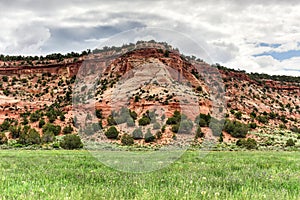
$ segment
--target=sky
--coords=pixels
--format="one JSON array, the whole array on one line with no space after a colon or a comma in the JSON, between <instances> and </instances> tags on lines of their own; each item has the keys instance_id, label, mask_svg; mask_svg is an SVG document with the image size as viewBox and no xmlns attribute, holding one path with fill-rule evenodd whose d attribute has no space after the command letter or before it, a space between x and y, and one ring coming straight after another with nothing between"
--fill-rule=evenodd
<instances>
[{"instance_id":1,"label":"sky","mask_svg":"<svg viewBox=\"0 0 300 200\"><path fill-rule=\"evenodd\" d=\"M19 55L43 55L56 52L65 53L73 51L80 52L87 49L93 49L114 36L133 29L145 29L153 27L171 30L189 37L206 52L209 57L209 62L216 63L232 68L261 73L300 76L300 3L296 0L283 1L275 0L262 1L254 0L214 0L198 1L194 0L186 1L133 0L129 1L114 0L110 1L88 0L53 0L49 1L27 0L1 0L0 5L0 54ZM187 43L182 45L183 49L194 48ZM167 38L164 34L164 37L156 39L161 40ZM182 53L190 53L184 49ZM150 38L146 36L138 39Z\"/></svg>"}]
</instances>

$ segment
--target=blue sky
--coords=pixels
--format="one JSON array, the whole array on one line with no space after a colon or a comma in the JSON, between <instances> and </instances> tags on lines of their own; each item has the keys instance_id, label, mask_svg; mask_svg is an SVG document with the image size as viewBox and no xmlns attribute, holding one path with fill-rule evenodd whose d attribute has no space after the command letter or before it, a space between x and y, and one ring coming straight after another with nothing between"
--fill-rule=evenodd
<instances>
[{"instance_id":1,"label":"blue sky","mask_svg":"<svg viewBox=\"0 0 300 200\"><path fill-rule=\"evenodd\" d=\"M273 51L269 52L265 52L260 54L253 55L256 57L263 56L270 56L279 61L281 61L296 57L300 57L300 50L288 50L290 51L281 52L277 52ZM299 67L300 69L300 66Z\"/></svg>"},{"instance_id":2,"label":"blue sky","mask_svg":"<svg viewBox=\"0 0 300 200\"><path fill-rule=\"evenodd\" d=\"M267 2L255 0L222 0L200 1L193 0L181 1L148 1L144 0L136 1L129 1L67 0L63 1L55 0L50 1L22 0L2 0L0 4L0 54L10 54L37 55L58 52L64 53L72 51L80 51L97 47L104 41L115 35L131 29L141 29L149 27L165 28L185 35L190 38L206 51L209 57L208 61L221 64L228 67L245 70L249 72L259 72L271 74L282 74L300 76L299 68L300 64L300 28L299 24L300 14L300 3L295 0L286 1L272 0ZM185 49L191 48L189 52L197 51L187 44L183 45ZM151 34L143 37L134 39L151 38Z\"/></svg>"}]
</instances>

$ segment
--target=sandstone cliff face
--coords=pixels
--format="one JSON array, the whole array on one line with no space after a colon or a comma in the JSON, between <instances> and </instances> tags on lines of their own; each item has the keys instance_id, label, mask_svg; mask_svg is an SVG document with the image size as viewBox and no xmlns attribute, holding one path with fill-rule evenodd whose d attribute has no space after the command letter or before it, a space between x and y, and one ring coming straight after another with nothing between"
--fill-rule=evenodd
<instances>
[{"instance_id":1,"label":"sandstone cliff face","mask_svg":"<svg viewBox=\"0 0 300 200\"><path fill-rule=\"evenodd\" d=\"M50 105L59 99L64 99L68 91L73 92L73 84L67 83L68 80L79 72L78 77L88 80L99 81L94 92L95 103L94 107L102 112L104 118L103 125L107 125L107 118L114 110L118 110L123 106L135 111L140 116L149 110L159 110L168 118L177 110L184 112L192 121L200 113L211 114L218 110L222 113L227 113L230 119L236 119L234 112L241 111L242 115L240 121L247 123L255 120L250 118L250 114L254 111L259 115L264 112L273 112L290 119L285 123L288 127L299 124L300 113L298 105L300 105L300 85L296 83L280 82L272 80L253 80L244 72L225 70L218 70L203 62L189 61L174 50L168 50L148 47L130 51L119 56L114 56L109 53L97 54L83 57L76 61L67 60L60 63L51 62L45 65L0 67L0 76L9 76L9 82L3 82L1 95L7 87L11 92L0 100L0 123L6 118L20 118L19 113L30 112L43 108L44 104ZM73 120L72 105L64 105L62 110L66 112L67 120L63 122L55 121L64 125ZM283 122L277 119L271 119L267 125L256 121L260 126L277 126ZM84 84L78 90L88 92ZM20 80L28 77L28 84ZM17 77L18 81L13 86L12 81ZM50 73L51 77L44 77L45 73ZM212 98L211 94L215 94L216 99Z\"/></svg>"},{"instance_id":2,"label":"sandstone cliff face","mask_svg":"<svg viewBox=\"0 0 300 200\"><path fill-rule=\"evenodd\" d=\"M25 74L29 75L42 73L61 74L69 76L73 76L77 74L78 70L82 64L82 60L78 62L70 63L62 63L52 64L33 66L26 65L24 66L20 66L10 67L0 68L0 74L3 75L10 75L8 76L17 75L21 75Z\"/></svg>"}]
</instances>

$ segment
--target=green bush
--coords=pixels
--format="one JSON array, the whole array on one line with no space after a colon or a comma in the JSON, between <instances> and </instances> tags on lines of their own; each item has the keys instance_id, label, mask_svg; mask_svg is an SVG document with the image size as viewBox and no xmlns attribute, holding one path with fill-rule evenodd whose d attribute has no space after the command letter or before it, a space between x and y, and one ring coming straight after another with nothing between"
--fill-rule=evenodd
<instances>
[{"instance_id":1,"label":"green bush","mask_svg":"<svg viewBox=\"0 0 300 200\"><path fill-rule=\"evenodd\" d=\"M166 125L163 125L161 129L161 132L164 133L166 128Z\"/></svg>"},{"instance_id":2,"label":"green bush","mask_svg":"<svg viewBox=\"0 0 300 200\"><path fill-rule=\"evenodd\" d=\"M155 136L151 133L150 129L148 129L145 135L145 141L146 143L153 142L155 140Z\"/></svg>"},{"instance_id":3,"label":"green bush","mask_svg":"<svg viewBox=\"0 0 300 200\"><path fill-rule=\"evenodd\" d=\"M41 142L40 134L34 129L29 129L28 133L25 132L27 131L23 131L20 135L18 141L19 144L25 145L40 144Z\"/></svg>"},{"instance_id":4,"label":"green bush","mask_svg":"<svg viewBox=\"0 0 300 200\"><path fill-rule=\"evenodd\" d=\"M287 147L291 146L295 146L295 144L294 140L290 138L290 139L287 140L286 145Z\"/></svg>"},{"instance_id":5,"label":"green bush","mask_svg":"<svg viewBox=\"0 0 300 200\"><path fill-rule=\"evenodd\" d=\"M60 146L65 149L78 149L83 147L83 143L81 141L80 137L77 135L71 134L67 134L69 135L65 135L60 143Z\"/></svg>"},{"instance_id":6,"label":"green bush","mask_svg":"<svg viewBox=\"0 0 300 200\"><path fill-rule=\"evenodd\" d=\"M21 123L23 125L27 125L29 122L27 118L28 117L23 117L23 119Z\"/></svg>"},{"instance_id":7,"label":"green bush","mask_svg":"<svg viewBox=\"0 0 300 200\"><path fill-rule=\"evenodd\" d=\"M195 121L196 124L197 122L200 126L201 127L208 127L211 120L211 118L210 114L206 114L208 115L200 113L196 118Z\"/></svg>"},{"instance_id":8,"label":"green bush","mask_svg":"<svg viewBox=\"0 0 300 200\"><path fill-rule=\"evenodd\" d=\"M248 124L249 128L254 129L257 127L257 124L253 122L254 123L250 123Z\"/></svg>"},{"instance_id":9,"label":"green bush","mask_svg":"<svg viewBox=\"0 0 300 200\"><path fill-rule=\"evenodd\" d=\"M257 143L255 139L249 138L247 140L245 139L241 139L237 140L236 145L242 147L249 149L256 149L257 147Z\"/></svg>"},{"instance_id":10,"label":"green bush","mask_svg":"<svg viewBox=\"0 0 300 200\"><path fill-rule=\"evenodd\" d=\"M199 121L199 126L202 127L207 127L208 125L206 121L202 118L200 118Z\"/></svg>"},{"instance_id":11,"label":"green bush","mask_svg":"<svg viewBox=\"0 0 300 200\"><path fill-rule=\"evenodd\" d=\"M178 133L180 125L179 124L176 124L172 125L172 129L171 127L172 132L177 133Z\"/></svg>"},{"instance_id":12,"label":"green bush","mask_svg":"<svg viewBox=\"0 0 300 200\"><path fill-rule=\"evenodd\" d=\"M133 120L136 120L137 118L137 113L134 111L129 110L130 115Z\"/></svg>"},{"instance_id":13,"label":"green bush","mask_svg":"<svg viewBox=\"0 0 300 200\"><path fill-rule=\"evenodd\" d=\"M37 112L33 112L30 116L30 122L37 122L40 118L40 114Z\"/></svg>"},{"instance_id":14,"label":"green bush","mask_svg":"<svg viewBox=\"0 0 300 200\"><path fill-rule=\"evenodd\" d=\"M109 117L108 115L107 121L109 126L117 125L117 123L113 116L111 114Z\"/></svg>"},{"instance_id":15,"label":"green bush","mask_svg":"<svg viewBox=\"0 0 300 200\"><path fill-rule=\"evenodd\" d=\"M54 133L48 130L44 133L43 134L43 135L41 139L43 143L49 143L54 141L55 140L55 136Z\"/></svg>"},{"instance_id":16,"label":"green bush","mask_svg":"<svg viewBox=\"0 0 300 200\"><path fill-rule=\"evenodd\" d=\"M63 128L63 133L65 134L69 134L73 132L73 127L70 125L67 126Z\"/></svg>"},{"instance_id":17,"label":"green bush","mask_svg":"<svg viewBox=\"0 0 300 200\"><path fill-rule=\"evenodd\" d=\"M9 130L11 123L10 119L5 119L0 126L0 131L4 131Z\"/></svg>"},{"instance_id":18,"label":"green bush","mask_svg":"<svg viewBox=\"0 0 300 200\"><path fill-rule=\"evenodd\" d=\"M284 124L279 124L279 128L282 129L287 129L286 125Z\"/></svg>"},{"instance_id":19,"label":"green bush","mask_svg":"<svg viewBox=\"0 0 300 200\"><path fill-rule=\"evenodd\" d=\"M241 120L242 115L241 111L239 111L234 114L236 118L237 119Z\"/></svg>"},{"instance_id":20,"label":"green bush","mask_svg":"<svg viewBox=\"0 0 300 200\"><path fill-rule=\"evenodd\" d=\"M174 111L174 113L172 117L168 118L166 124L171 125L177 124L180 123L182 117L179 111Z\"/></svg>"},{"instance_id":21,"label":"green bush","mask_svg":"<svg viewBox=\"0 0 300 200\"><path fill-rule=\"evenodd\" d=\"M237 121L234 121L226 120L225 124L223 128L224 132L225 131L234 137L239 138L245 138L249 130L247 125Z\"/></svg>"},{"instance_id":22,"label":"green bush","mask_svg":"<svg viewBox=\"0 0 300 200\"><path fill-rule=\"evenodd\" d=\"M124 145L130 145L134 144L134 140L132 136L128 134L123 134L125 135L122 135L121 139L121 143Z\"/></svg>"},{"instance_id":23,"label":"green bush","mask_svg":"<svg viewBox=\"0 0 300 200\"><path fill-rule=\"evenodd\" d=\"M268 117L263 115L259 115L259 117L258 115L256 119L261 123L266 124L268 123Z\"/></svg>"},{"instance_id":24,"label":"green bush","mask_svg":"<svg viewBox=\"0 0 300 200\"><path fill-rule=\"evenodd\" d=\"M200 126L197 127L199 128L197 128L195 137L196 139L204 137L204 133L202 131Z\"/></svg>"},{"instance_id":25,"label":"green bush","mask_svg":"<svg viewBox=\"0 0 300 200\"><path fill-rule=\"evenodd\" d=\"M41 142L40 134L34 129L30 129L28 133L28 137L26 141L26 144L30 145L33 144L40 144Z\"/></svg>"},{"instance_id":26,"label":"green bush","mask_svg":"<svg viewBox=\"0 0 300 200\"><path fill-rule=\"evenodd\" d=\"M48 131L52 132L55 136L59 135L61 131L61 127L59 125L55 125L50 123L47 123L47 124L43 126L42 131L44 134L47 130Z\"/></svg>"},{"instance_id":27,"label":"green bush","mask_svg":"<svg viewBox=\"0 0 300 200\"><path fill-rule=\"evenodd\" d=\"M157 139L161 139L162 137L162 132L161 131L157 131L156 134L155 134Z\"/></svg>"},{"instance_id":28,"label":"green bush","mask_svg":"<svg viewBox=\"0 0 300 200\"><path fill-rule=\"evenodd\" d=\"M10 138L11 136L14 140L15 139L19 138L20 135L22 130L21 131L21 126L12 126L9 128L10 134Z\"/></svg>"},{"instance_id":29,"label":"green bush","mask_svg":"<svg viewBox=\"0 0 300 200\"><path fill-rule=\"evenodd\" d=\"M98 119L102 119L102 111L100 110L96 110L95 112L96 116Z\"/></svg>"},{"instance_id":30,"label":"green bush","mask_svg":"<svg viewBox=\"0 0 300 200\"><path fill-rule=\"evenodd\" d=\"M40 119L39 122L39 126L38 124L39 128L42 128L45 124L45 120L44 119Z\"/></svg>"},{"instance_id":31,"label":"green bush","mask_svg":"<svg viewBox=\"0 0 300 200\"><path fill-rule=\"evenodd\" d=\"M119 134L119 131L115 128L117 127L111 126L105 133L106 137L109 139L117 139L117 138Z\"/></svg>"},{"instance_id":32,"label":"green bush","mask_svg":"<svg viewBox=\"0 0 300 200\"><path fill-rule=\"evenodd\" d=\"M151 120L148 116L144 115L143 116L141 119L140 118L138 122L140 126L145 126L151 123Z\"/></svg>"},{"instance_id":33,"label":"green bush","mask_svg":"<svg viewBox=\"0 0 300 200\"><path fill-rule=\"evenodd\" d=\"M8 77L7 76L3 76L2 79L3 82L8 82Z\"/></svg>"},{"instance_id":34,"label":"green bush","mask_svg":"<svg viewBox=\"0 0 300 200\"><path fill-rule=\"evenodd\" d=\"M139 128L137 129L135 129L132 134L133 138L136 139L143 139L143 133L141 129Z\"/></svg>"},{"instance_id":35,"label":"green bush","mask_svg":"<svg viewBox=\"0 0 300 200\"><path fill-rule=\"evenodd\" d=\"M178 121L177 123L177 119L173 117L171 117L167 119L166 124L171 125L179 123Z\"/></svg>"},{"instance_id":36,"label":"green bush","mask_svg":"<svg viewBox=\"0 0 300 200\"><path fill-rule=\"evenodd\" d=\"M60 117L60 121L65 121L65 117L66 118L64 114L62 113L58 116Z\"/></svg>"},{"instance_id":37,"label":"green bush","mask_svg":"<svg viewBox=\"0 0 300 200\"><path fill-rule=\"evenodd\" d=\"M219 142L222 143L223 142L223 138L224 136L222 132L221 133L219 137Z\"/></svg>"}]
</instances>

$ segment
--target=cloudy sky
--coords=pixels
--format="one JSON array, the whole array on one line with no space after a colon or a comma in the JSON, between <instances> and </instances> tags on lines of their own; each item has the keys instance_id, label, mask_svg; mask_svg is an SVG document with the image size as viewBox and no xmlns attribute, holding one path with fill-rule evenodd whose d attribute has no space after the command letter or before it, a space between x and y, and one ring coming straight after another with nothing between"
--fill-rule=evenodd
<instances>
[{"instance_id":1,"label":"cloudy sky","mask_svg":"<svg viewBox=\"0 0 300 200\"><path fill-rule=\"evenodd\" d=\"M262 72L270 74L284 74L300 76L300 4L295 1L282 1L270 0L263 3L265 1L251 0L219 1L215 0L197 1L159 1L115 1L81 0L52 0L48 2L44 1L24 0L17 1L11 0L1 0L0 5L0 54L12 54L37 55L58 52L64 53L72 51L80 51L97 47L102 42L115 35L131 29L141 29L149 27L158 27L181 33L191 38L206 51L213 63L219 63L228 67L245 70L249 72Z\"/></svg>"}]
</instances>

